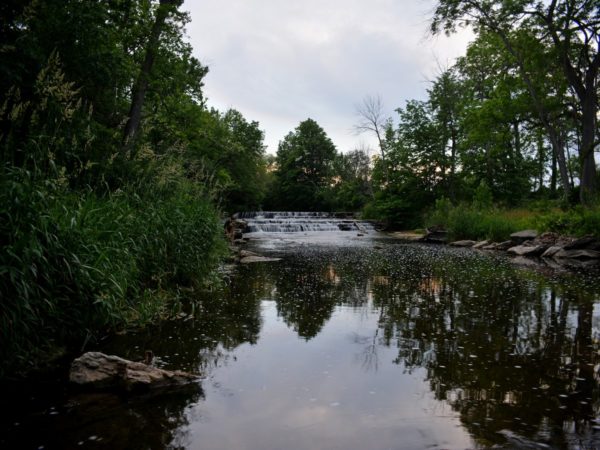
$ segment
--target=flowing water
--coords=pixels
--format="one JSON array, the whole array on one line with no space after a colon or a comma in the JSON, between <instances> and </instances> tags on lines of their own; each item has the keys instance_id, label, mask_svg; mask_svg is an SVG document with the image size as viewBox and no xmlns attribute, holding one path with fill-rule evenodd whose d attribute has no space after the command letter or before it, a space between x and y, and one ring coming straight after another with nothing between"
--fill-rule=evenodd
<instances>
[{"instance_id":1,"label":"flowing water","mask_svg":"<svg viewBox=\"0 0 600 450\"><path fill-rule=\"evenodd\" d=\"M474 251L380 239L373 231L360 238L356 232L288 233L280 236L256 232L248 249L283 259L279 261L239 266L224 289L201 297L192 316L133 334L114 337L99 349L133 359L141 359L146 348L154 351L157 366L202 373L201 381L186 388L141 396L78 393L61 382L38 382L3 393L4 404L0 434L0 448L58 448L335 449L600 448L600 403L598 386L600 314L600 286L597 269L571 273L541 266L521 267L506 257Z\"/></svg>"},{"instance_id":2,"label":"flowing water","mask_svg":"<svg viewBox=\"0 0 600 450\"><path fill-rule=\"evenodd\" d=\"M248 212L238 214L237 217L247 222L246 233L284 233L349 231L360 232L364 233L374 231L374 227L370 222L357 220L350 214L339 213L337 214L322 212Z\"/></svg>"}]
</instances>

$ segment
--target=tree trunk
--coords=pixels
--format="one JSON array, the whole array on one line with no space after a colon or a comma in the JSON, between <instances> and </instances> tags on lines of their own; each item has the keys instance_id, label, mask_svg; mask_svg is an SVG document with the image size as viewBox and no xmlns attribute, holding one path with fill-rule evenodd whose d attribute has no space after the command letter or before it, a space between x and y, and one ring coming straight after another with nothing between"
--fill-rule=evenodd
<instances>
[{"instance_id":1,"label":"tree trunk","mask_svg":"<svg viewBox=\"0 0 600 450\"><path fill-rule=\"evenodd\" d=\"M454 203L456 200L456 184L455 179L456 167L457 145L457 132L452 124L451 133L451 154L450 177L450 181L449 190L450 200Z\"/></svg>"},{"instance_id":2,"label":"tree trunk","mask_svg":"<svg viewBox=\"0 0 600 450\"><path fill-rule=\"evenodd\" d=\"M140 126L144 102L150 79L150 75L159 45L160 36L163 30L165 22L172 8L181 5L181 0L161 0L156 13L155 21L153 25L145 51L145 57L140 69L140 71L132 92L132 97L128 120L125 126L123 138L123 147L126 148L137 136Z\"/></svg>"},{"instance_id":3,"label":"tree trunk","mask_svg":"<svg viewBox=\"0 0 600 450\"><path fill-rule=\"evenodd\" d=\"M553 152L555 156L559 171L560 179L563 190L563 196L566 200L570 197L571 185L569 182L569 176L566 157L565 159L564 142L559 135L559 134L554 127L548 126L546 129L549 135L552 146Z\"/></svg>"},{"instance_id":4,"label":"tree trunk","mask_svg":"<svg viewBox=\"0 0 600 450\"><path fill-rule=\"evenodd\" d=\"M538 185L537 190L541 193L544 185L545 159L546 159L543 140L541 134L538 133L537 141L538 159Z\"/></svg>"},{"instance_id":5,"label":"tree trunk","mask_svg":"<svg viewBox=\"0 0 600 450\"><path fill-rule=\"evenodd\" d=\"M582 119L581 142L579 154L580 162L580 200L582 204L589 204L594 200L596 193L596 188L595 184L596 176L596 168L594 150L596 126L596 106L597 102L594 94L589 97L583 103Z\"/></svg>"},{"instance_id":6,"label":"tree trunk","mask_svg":"<svg viewBox=\"0 0 600 450\"><path fill-rule=\"evenodd\" d=\"M551 195L554 199L556 197L557 179L557 159L556 154L554 151L552 154L551 178L550 189Z\"/></svg>"}]
</instances>

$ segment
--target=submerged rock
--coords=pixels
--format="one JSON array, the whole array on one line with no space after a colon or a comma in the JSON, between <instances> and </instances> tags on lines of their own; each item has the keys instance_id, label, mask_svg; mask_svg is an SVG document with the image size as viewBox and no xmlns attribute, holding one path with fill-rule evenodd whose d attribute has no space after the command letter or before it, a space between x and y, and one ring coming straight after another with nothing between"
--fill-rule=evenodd
<instances>
[{"instance_id":1,"label":"submerged rock","mask_svg":"<svg viewBox=\"0 0 600 450\"><path fill-rule=\"evenodd\" d=\"M198 379L198 376L182 371L169 371L138 362L127 360L114 355L107 355L100 352L88 352L73 361L69 375L70 382L80 386L99 389L108 389L113 388L124 389L128 391L132 390L184 385Z\"/></svg>"}]
</instances>

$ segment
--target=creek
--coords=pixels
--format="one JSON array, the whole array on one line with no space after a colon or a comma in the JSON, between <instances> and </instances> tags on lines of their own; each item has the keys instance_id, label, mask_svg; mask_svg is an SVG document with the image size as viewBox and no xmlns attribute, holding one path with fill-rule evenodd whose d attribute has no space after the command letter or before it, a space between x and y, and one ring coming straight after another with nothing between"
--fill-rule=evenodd
<instances>
[{"instance_id":1,"label":"creek","mask_svg":"<svg viewBox=\"0 0 600 450\"><path fill-rule=\"evenodd\" d=\"M130 334L113 337L96 349L140 361L146 349L152 349L158 366L203 374L200 382L180 390L125 397L107 393L83 394L58 381L33 382L4 393L0 443L1 448L128 448L251 449L348 449L600 448L600 390L598 385L600 320L600 285L597 268L564 272L539 265L523 268L504 255L392 240L370 229L367 233L322 231L279 233L253 232L247 249L282 260L237 266L228 283L216 292L201 295L191 316Z\"/></svg>"}]
</instances>

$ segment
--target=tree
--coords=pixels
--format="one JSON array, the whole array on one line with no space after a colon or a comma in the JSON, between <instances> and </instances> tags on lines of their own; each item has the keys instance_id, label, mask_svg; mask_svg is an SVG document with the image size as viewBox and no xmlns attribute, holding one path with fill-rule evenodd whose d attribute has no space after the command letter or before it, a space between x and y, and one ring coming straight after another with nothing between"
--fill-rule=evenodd
<instances>
[{"instance_id":1,"label":"tree","mask_svg":"<svg viewBox=\"0 0 600 450\"><path fill-rule=\"evenodd\" d=\"M386 155L386 151L385 130L390 120L384 116L383 107L383 103L380 96L366 96L361 103L355 106L356 113L360 121L354 127L358 134L368 132L375 134L381 154L381 158L385 163Z\"/></svg>"},{"instance_id":2,"label":"tree","mask_svg":"<svg viewBox=\"0 0 600 450\"><path fill-rule=\"evenodd\" d=\"M596 170L594 152L596 144L596 124L598 108L598 76L600 69L600 7L596 2L588 0L552 0L548 2L540 2L532 0L508 1L491 0L441 0L437 3L432 24L432 31L436 33L442 30L452 33L459 24L472 24L478 29L485 29L497 34L518 65L520 74L526 84L542 122L547 131L555 152L559 158L563 157L560 135L550 121L540 94L535 86L522 49L514 38L514 30L532 30L539 42L551 41L556 57L555 61L548 61L550 65L561 69L570 88L575 94L575 113L581 138L579 157L581 166L580 201L584 203L589 202L596 193ZM561 173L566 194L569 188L564 181L565 175Z\"/></svg>"},{"instance_id":3,"label":"tree","mask_svg":"<svg viewBox=\"0 0 600 450\"><path fill-rule=\"evenodd\" d=\"M448 194L451 200L455 202L457 195L457 182L456 178L458 163L458 151L460 135L460 120L463 92L463 88L457 78L456 74L451 70L445 70L440 75L433 83L432 88L428 91L429 97L429 102L434 115L434 119L441 130L441 144L445 147L444 152L447 156L449 171L447 175Z\"/></svg>"},{"instance_id":4,"label":"tree","mask_svg":"<svg viewBox=\"0 0 600 450\"><path fill-rule=\"evenodd\" d=\"M123 141L126 146L135 138L138 132L142 116L142 110L144 103L146 94L150 81L150 76L159 47L160 38L167 20L177 9L183 2L183 0L160 0L156 13L156 17L149 36L145 50L145 56L140 68L138 76L132 91L130 108L127 122L124 129Z\"/></svg>"},{"instance_id":5,"label":"tree","mask_svg":"<svg viewBox=\"0 0 600 450\"><path fill-rule=\"evenodd\" d=\"M347 211L358 211L362 209L368 201L372 199L373 195L373 191L371 183L371 161L366 151L357 149L349 152L337 154L334 164L334 185L335 209Z\"/></svg>"},{"instance_id":6,"label":"tree","mask_svg":"<svg viewBox=\"0 0 600 450\"><path fill-rule=\"evenodd\" d=\"M276 162L277 166L275 187L277 200L277 206L292 210L306 210L311 211L329 209L332 205L328 197L333 175L333 165L337 152L333 143L316 121L309 118L299 124L295 131L289 133L279 144Z\"/></svg>"}]
</instances>

